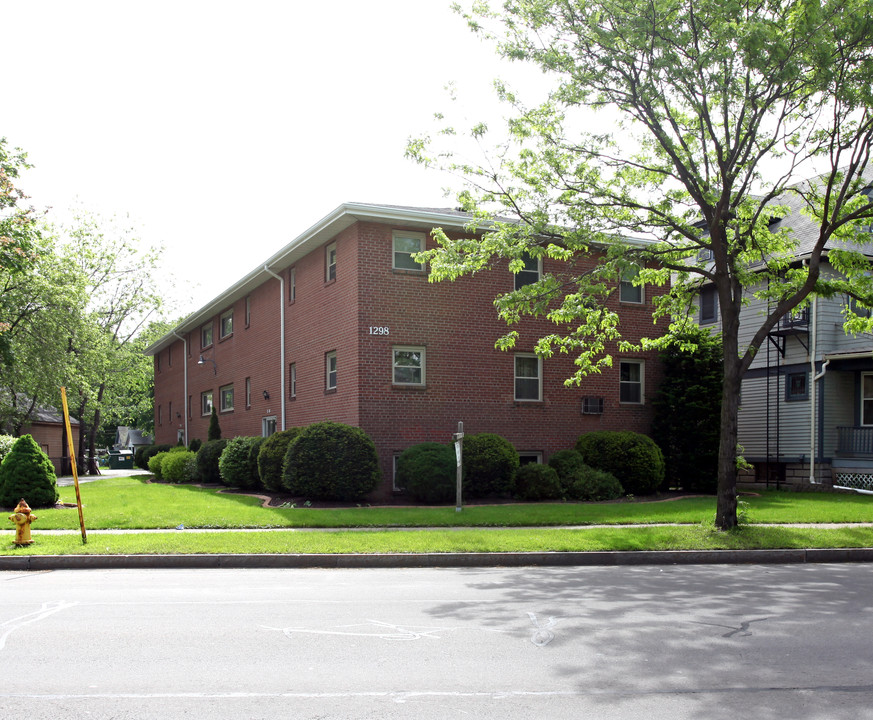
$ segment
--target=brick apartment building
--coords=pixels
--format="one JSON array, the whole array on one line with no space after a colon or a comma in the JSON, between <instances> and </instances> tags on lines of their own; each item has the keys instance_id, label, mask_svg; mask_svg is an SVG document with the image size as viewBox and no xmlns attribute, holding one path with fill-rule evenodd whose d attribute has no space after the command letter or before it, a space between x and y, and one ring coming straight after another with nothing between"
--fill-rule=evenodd
<instances>
[{"instance_id":1,"label":"brick apartment building","mask_svg":"<svg viewBox=\"0 0 873 720\"><path fill-rule=\"evenodd\" d=\"M535 339L556 328L546 319L524 319L518 327L520 335L514 352L499 351L493 344L507 330L492 304L495 296L558 266L548 258L515 276L505 264L453 282L429 283L426 271L412 261L410 253L431 245L430 230L441 226L447 233L462 233L469 216L453 211L344 203L147 349L155 363L155 443L206 439L212 404L218 410L223 437L266 434L327 419L362 427L377 445L384 481L372 499L385 499L392 494L394 459L408 446L425 441L449 442L460 420L466 433L495 432L510 440L525 460L547 461L552 452L571 447L581 433L597 429L629 429L648 433L652 417L651 402L661 372L655 354L615 355L614 366L586 379L581 387L565 387L563 381L573 373L572 356L539 359L533 352ZM631 340L653 333L650 290L627 284L617 288L613 301L620 311L622 336Z\"/></svg>"}]
</instances>

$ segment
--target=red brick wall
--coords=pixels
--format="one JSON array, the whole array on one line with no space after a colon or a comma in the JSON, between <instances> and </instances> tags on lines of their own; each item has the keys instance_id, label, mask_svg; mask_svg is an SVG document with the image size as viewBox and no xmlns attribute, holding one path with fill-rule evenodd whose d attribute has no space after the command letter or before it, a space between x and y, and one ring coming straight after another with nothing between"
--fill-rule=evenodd
<instances>
[{"instance_id":1,"label":"red brick wall","mask_svg":"<svg viewBox=\"0 0 873 720\"><path fill-rule=\"evenodd\" d=\"M279 312L279 281L272 278L250 293L251 325L245 328L245 297L234 303L234 332L230 338L219 339L219 312L213 319L214 345L201 351L217 363L217 375L211 362L198 366L200 331L191 332L187 362L192 409L188 438L206 439L209 417L200 414L200 393L211 388L218 408L220 386L234 383L235 410L219 414L223 437L261 434L262 417L274 414L281 429L281 399L286 403L286 427L302 426L325 419L361 426L376 443L385 480L375 496L385 497L391 494L393 455L425 439L448 442L460 419L467 433L495 432L509 439L520 452L540 452L546 461L551 453L572 446L579 434L593 429L630 429L648 433L651 420L651 400L660 379L660 369L653 353L630 356L645 360L645 404L619 404L618 355L613 366L584 380L581 387L565 387L563 381L574 372L572 357L563 354L543 361L543 398L541 402L514 401L514 353L495 350L494 341L508 330L493 306L494 297L513 288L513 277L505 265L453 282L429 283L424 273L392 271L392 230L401 228L361 221L334 237L337 250L336 280L325 282L325 244L295 263L296 299L291 303L285 286L286 335L285 386L280 389ZM182 341L172 346L172 365L164 348L155 375L156 443L174 443L181 421L175 412L184 412ZM414 388L392 385L392 347L400 344L426 347L426 387ZM644 305L623 304L620 308L624 338L634 340L657 331L652 325L650 287ZM557 329L548 320L526 318L518 326L517 352L532 352L536 338ZM337 389L325 391L325 353L337 352ZM581 415L581 397L604 397L603 415ZM288 364L297 366L297 398L289 398ZM251 408L245 406L245 377L252 378ZM369 327L388 327L388 335L371 334ZM556 270L557 263L546 258L544 272Z\"/></svg>"}]
</instances>

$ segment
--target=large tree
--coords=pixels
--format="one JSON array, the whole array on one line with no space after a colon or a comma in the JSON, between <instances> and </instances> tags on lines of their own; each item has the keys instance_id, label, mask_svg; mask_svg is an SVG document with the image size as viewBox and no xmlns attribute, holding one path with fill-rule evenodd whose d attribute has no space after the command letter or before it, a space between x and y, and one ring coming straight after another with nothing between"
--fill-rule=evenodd
<instances>
[{"instance_id":1,"label":"large tree","mask_svg":"<svg viewBox=\"0 0 873 720\"><path fill-rule=\"evenodd\" d=\"M641 266L636 282L670 284L656 311L671 316L679 333L702 283L717 288L724 352L716 525L726 529L736 525L737 418L741 380L766 338L783 316L803 306L814 292L825 297L844 292L873 306L873 288L858 226L873 217L866 190L873 125L873 0L505 0L498 9L478 0L466 16L471 27L493 43L502 57L539 66L548 97L527 107L511 89L500 83L497 91L513 112L497 141L491 141L487 125L477 124L465 133L448 126L437 137L412 139L407 152L421 162L445 168L466 180L460 204L494 232L459 240L438 232L439 248L427 254L433 279L450 279L486 266L496 257L507 257L516 272L529 256L573 259L605 247L607 259L585 274L552 276L496 299L499 312L512 324L525 314L546 314L559 324L554 334L539 341L538 352L571 351L578 355L576 381L608 362L602 341L620 335L619 317L604 305L618 278ZM799 238L787 230L772 232L771 219L784 216L788 205L800 206L815 228L798 264ZM461 159L459 144L463 135L490 151L481 162ZM754 295L767 309L741 332L741 309ZM847 327L857 332L865 323L848 311ZM827 256L839 275L820 272ZM498 344L509 347L515 337L510 331ZM628 236L646 238L647 244L626 242Z\"/></svg>"}]
</instances>

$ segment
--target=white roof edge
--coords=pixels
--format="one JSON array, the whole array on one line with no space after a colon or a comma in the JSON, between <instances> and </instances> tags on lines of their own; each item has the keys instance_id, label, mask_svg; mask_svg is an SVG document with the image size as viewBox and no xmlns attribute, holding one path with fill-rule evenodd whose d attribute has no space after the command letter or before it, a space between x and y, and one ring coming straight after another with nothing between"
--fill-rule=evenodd
<instances>
[{"instance_id":1,"label":"white roof edge","mask_svg":"<svg viewBox=\"0 0 873 720\"><path fill-rule=\"evenodd\" d=\"M272 277L265 269L278 265L280 270L283 261L294 251L326 233L332 237L358 220L371 219L410 223L464 227L471 221L468 216L432 209L409 208L362 203L343 203L295 238L238 281L188 316L177 326L143 350L145 355L154 355L169 344L179 339L176 333L183 334L198 327L208 319L226 308L230 298L247 286L254 286Z\"/></svg>"}]
</instances>

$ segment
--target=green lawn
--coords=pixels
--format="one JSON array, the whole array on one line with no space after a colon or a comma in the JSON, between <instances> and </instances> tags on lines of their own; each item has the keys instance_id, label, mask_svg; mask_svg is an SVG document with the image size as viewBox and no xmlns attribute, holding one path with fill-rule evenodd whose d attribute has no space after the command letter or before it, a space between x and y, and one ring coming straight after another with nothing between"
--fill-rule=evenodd
<instances>
[{"instance_id":1,"label":"green lawn","mask_svg":"<svg viewBox=\"0 0 873 720\"><path fill-rule=\"evenodd\" d=\"M873 528L814 529L758 527L767 523L842 523L873 522L873 497L850 494L768 492L742 498L749 524L730 534L713 531L715 497L696 497L662 502L556 503L467 506L459 514L454 507L368 507L337 509L264 508L258 498L221 492L214 488L148 483L141 477L109 478L80 485L89 542L83 546L79 535L40 535L40 530L80 528L77 508L35 510L38 519L32 527L35 543L31 548L16 549L12 547L13 527L9 528L8 543L0 544L1 554L132 553L301 553L627 550L634 549L712 549L873 546ZM197 533L171 530L181 525L187 528L339 528L328 532ZM168 529L172 532L122 535L99 534L108 529ZM557 529L549 525L637 525L631 528ZM61 488L61 501L75 502L74 488ZM383 528L366 532L343 532L342 528ZM659 523L680 523L681 527L644 527ZM390 528L434 528L409 532Z\"/></svg>"}]
</instances>

